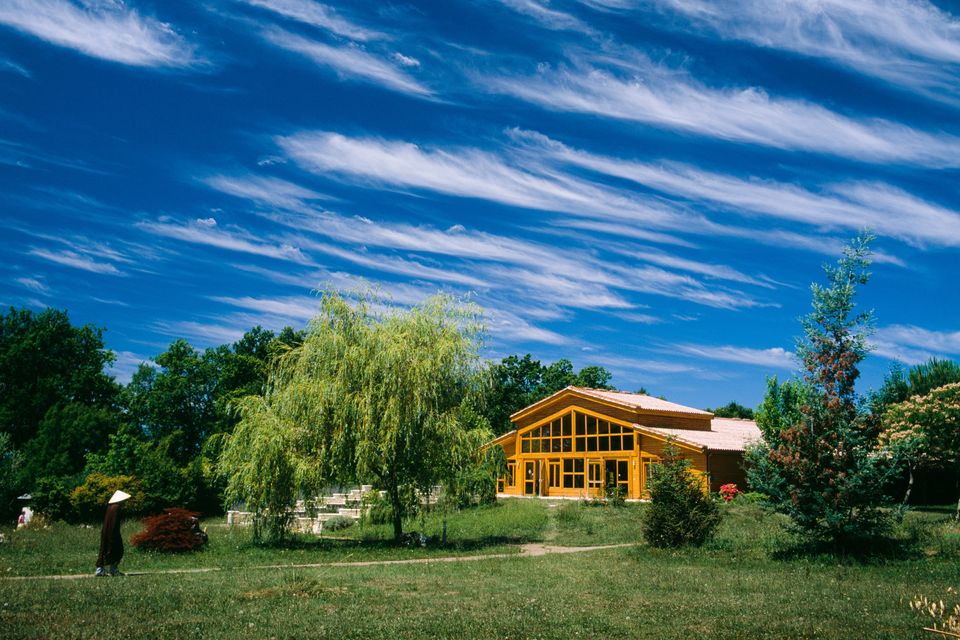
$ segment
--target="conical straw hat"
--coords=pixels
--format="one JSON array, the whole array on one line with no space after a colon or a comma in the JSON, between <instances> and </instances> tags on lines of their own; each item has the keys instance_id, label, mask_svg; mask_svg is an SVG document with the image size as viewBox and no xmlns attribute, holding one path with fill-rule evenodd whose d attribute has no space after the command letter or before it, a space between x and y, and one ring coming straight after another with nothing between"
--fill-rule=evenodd
<instances>
[{"instance_id":1,"label":"conical straw hat","mask_svg":"<svg viewBox=\"0 0 960 640\"><path fill-rule=\"evenodd\" d=\"M130 495L118 489L112 496L107 504L112 504L121 502L130 498Z\"/></svg>"}]
</instances>

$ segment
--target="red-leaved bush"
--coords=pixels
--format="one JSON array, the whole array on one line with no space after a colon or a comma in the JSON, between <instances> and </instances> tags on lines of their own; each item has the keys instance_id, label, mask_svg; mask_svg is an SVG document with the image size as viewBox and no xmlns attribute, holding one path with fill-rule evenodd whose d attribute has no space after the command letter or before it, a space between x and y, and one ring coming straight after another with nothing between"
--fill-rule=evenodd
<instances>
[{"instance_id":1,"label":"red-leaved bush","mask_svg":"<svg viewBox=\"0 0 960 640\"><path fill-rule=\"evenodd\" d=\"M180 552L197 550L207 543L208 539L207 534L199 528L199 513L193 512L180 508L168 508L163 513L143 519L145 530L134 535L131 541L133 545L139 549L166 552Z\"/></svg>"}]
</instances>

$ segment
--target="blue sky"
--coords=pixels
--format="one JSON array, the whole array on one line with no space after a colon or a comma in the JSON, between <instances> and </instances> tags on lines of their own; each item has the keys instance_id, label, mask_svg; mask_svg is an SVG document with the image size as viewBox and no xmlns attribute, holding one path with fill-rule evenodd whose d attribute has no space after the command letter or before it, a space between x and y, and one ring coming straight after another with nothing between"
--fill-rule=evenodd
<instances>
[{"instance_id":1,"label":"blue sky","mask_svg":"<svg viewBox=\"0 0 960 640\"><path fill-rule=\"evenodd\" d=\"M960 236L960 9L956 4L875 0L783 0L775 12L763 0L553 0L319 3L312 0L212 0L200 3L44 0L0 0L0 305L68 308L73 320L105 326L121 380L179 336L202 348L233 341L252 326L303 326L316 309L315 288L378 286L398 304L412 304L439 290L470 297L486 309L489 331L484 354L494 359L513 353L606 366L622 390L640 387L692 406L760 402L767 375L790 376L799 318L810 308L809 286L857 230L870 227L878 236L872 279L859 301L876 312L875 351L864 367L863 389L877 386L895 358L912 365L933 355L960 358L960 298L956 282Z\"/></svg>"}]
</instances>

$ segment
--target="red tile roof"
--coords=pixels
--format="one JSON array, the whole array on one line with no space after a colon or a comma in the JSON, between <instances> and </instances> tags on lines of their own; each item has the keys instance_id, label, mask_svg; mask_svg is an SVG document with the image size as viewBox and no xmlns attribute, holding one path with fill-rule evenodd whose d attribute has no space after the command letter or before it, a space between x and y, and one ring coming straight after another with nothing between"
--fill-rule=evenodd
<instances>
[{"instance_id":1,"label":"red tile roof","mask_svg":"<svg viewBox=\"0 0 960 640\"><path fill-rule=\"evenodd\" d=\"M594 399L618 405L629 409L650 412L667 414L697 416L705 418L712 417L711 413L642 394L619 391L615 391L573 386L569 386L549 396L512 414L511 420L535 408L548 403L561 394L571 392Z\"/></svg>"},{"instance_id":2,"label":"red tile roof","mask_svg":"<svg viewBox=\"0 0 960 640\"><path fill-rule=\"evenodd\" d=\"M644 394L596 389L583 387L569 386L568 389L590 396L632 408L645 411L679 413L703 416L713 416L709 412L671 402Z\"/></svg>"},{"instance_id":3,"label":"red tile roof","mask_svg":"<svg viewBox=\"0 0 960 640\"><path fill-rule=\"evenodd\" d=\"M640 430L664 437L670 437L681 443L703 448L712 451L725 451L740 452L744 451L747 445L759 442L762 438L761 432L754 421L748 420L724 418L712 418L710 431L683 429L649 427L639 424L633 425Z\"/></svg>"}]
</instances>

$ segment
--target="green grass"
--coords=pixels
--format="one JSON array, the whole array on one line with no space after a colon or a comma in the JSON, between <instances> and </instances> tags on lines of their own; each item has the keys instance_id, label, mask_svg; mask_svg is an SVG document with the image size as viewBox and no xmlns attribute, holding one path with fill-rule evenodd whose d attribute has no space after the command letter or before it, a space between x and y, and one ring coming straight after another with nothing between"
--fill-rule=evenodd
<instances>
[{"instance_id":1,"label":"green grass","mask_svg":"<svg viewBox=\"0 0 960 640\"><path fill-rule=\"evenodd\" d=\"M254 565L385 557L433 557L503 548L515 541L548 541L554 544L605 544L638 540L642 504L616 509L515 500L450 516L447 534L472 543L451 543L451 548L395 548L376 538L371 528L349 530L367 541L340 541L280 550L252 546L224 528L211 528L211 548L203 553L172 558L129 552L122 565L128 570L182 566L224 566L226 570L203 574L143 575L109 579L0 581L0 626L4 638L164 638L219 637L242 638L574 638L922 638L924 621L908 608L907 599L918 594L945 597L947 587L960 587L960 529L940 512L913 512L897 533L908 552L861 562L827 556L779 554L793 542L782 521L750 505L724 506L724 522L714 541L698 550L663 551L640 546L575 554L483 559L475 562L276 569L254 569ZM17 564L20 573L41 573L23 565L88 569L96 550L96 530L54 529L13 533L14 542L0 545L0 567ZM430 532L435 525L429 520L410 526Z\"/></svg>"},{"instance_id":2,"label":"green grass","mask_svg":"<svg viewBox=\"0 0 960 640\"><path fill-rule=\"evenodd\" d=\"M442 515L433 513L423 521L416 519L405 523L405 531L422 531L430 537L427 546L396 546L392 540L392 528L386 525L357 525L320 539L312 535L294 535L281 546L275 547L254 544L250 527L227 527L222 519L204 522L211 543L203 550L192 554L167 554L139 551L129 544L129 539L143 527L137 520L123 522L122 534L126 544L122 568L127 571L146 571L206 567L236 568L263 565L426 558L440 556L485 553L517 553L521 543L542 540L547 523L547 507L539 501L509 501L450 514L448 518L448 545L441 546ZM2 530L8 542L0 546L0 576L49 575L68 575L92 573L99 543L99 528L55 523L47 527L34 527L19 531L8 528Z\"/></svg>"}]
</instances>

